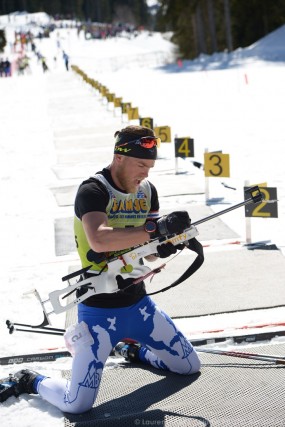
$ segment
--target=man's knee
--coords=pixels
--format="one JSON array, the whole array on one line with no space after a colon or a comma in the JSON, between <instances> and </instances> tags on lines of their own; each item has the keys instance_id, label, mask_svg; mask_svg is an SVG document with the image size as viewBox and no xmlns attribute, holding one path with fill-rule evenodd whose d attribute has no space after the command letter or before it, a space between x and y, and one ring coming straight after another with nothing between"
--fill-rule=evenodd
<instances>
[{"instance_id":1,"label":"man's knee","mask_svg":"<svg viewBox=\"0 0 285 427\"><path fill-rule=\"evenodd\" d=\"M79 415L87 412L92 409L93 405L93 403L82 402L80 403L73 404L68 407L64 407L66 408L62 411L64 412L72 414Z\"/></svg>"},{"instance_id":2,"label":"man's knee","mask_svg":"<svg viewBox=\"0 0 285 427\"><path fill-rule=\"evenodd\" d=\"M192 367L190 374L193 374L199 372L201 367L201 362L198 356L195 353L195 358L193 359L191 363Z\"/></svg>"},{"instance_id":3,"label":"man's knee","mask_svg":"<svg viewBox=\"0 0 285 427\"><path fill-rule=\"evenodd\" d=\"M200 371L201 365L201 363L196 353L192 353L187 359L184 359L184 363L181 364L178 371L176 372L182 375L191 375L196 373Z\"/></svg>"}]
</instances>

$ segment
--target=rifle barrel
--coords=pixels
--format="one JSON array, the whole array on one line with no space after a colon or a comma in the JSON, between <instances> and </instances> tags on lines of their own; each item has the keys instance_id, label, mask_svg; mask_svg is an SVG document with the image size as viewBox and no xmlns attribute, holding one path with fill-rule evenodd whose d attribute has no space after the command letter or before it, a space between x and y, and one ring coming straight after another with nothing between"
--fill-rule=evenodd
<instances>
[{"instance_id":1,"label":"rifle barrel","mask_svg":"<svg viewBox=\"0 0 285 427\"><path fill-rule=\"evenodd\" d=\"M196 226L200 224L213 219L224 214L243 206L249 203L253 203L253 202L252 198L251 198L232 206L221 211L208 216L197 221L191 224L191 225Z\"/></svg>"}]
</instances>

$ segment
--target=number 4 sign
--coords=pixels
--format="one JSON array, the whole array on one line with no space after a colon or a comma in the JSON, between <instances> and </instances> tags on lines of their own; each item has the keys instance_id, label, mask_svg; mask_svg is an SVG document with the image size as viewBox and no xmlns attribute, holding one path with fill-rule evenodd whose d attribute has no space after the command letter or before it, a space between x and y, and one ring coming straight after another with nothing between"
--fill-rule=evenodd
<instances>
[{"instance_id":1,"label":"number 4 sign","mask_svg":"<svg viewBox=\"0 0 285 427\"><path fill-rule=\"evenodd\" d=\"M188 137L184 137L186 138L175 138L175 157L180 157L185 158L190 157L194 157L194 140Z\"/></svg>"}]
</instances>

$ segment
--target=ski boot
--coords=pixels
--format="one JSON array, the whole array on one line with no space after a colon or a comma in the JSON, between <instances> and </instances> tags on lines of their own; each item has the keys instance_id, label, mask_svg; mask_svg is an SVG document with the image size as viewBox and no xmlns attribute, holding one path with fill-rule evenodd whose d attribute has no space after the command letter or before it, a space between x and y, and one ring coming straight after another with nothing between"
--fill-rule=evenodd
<instances>
[{"instance_id":1,"label":"ski boot","mask_svg":"<svg viewBox=\"0 0 285 427\"><path fill-rule=\"evenodd\" d=\"M18 387L21 395L23 393L33 394L37 394L33 386L35 378L39 376L43 378L39 373L26 369L19 371L14 374L18 381Z\"/></svg>"},{"instance_id":2,"label":"ski boot","mask_svg":"<svg viewBox=\"0 0 285 427\"><path fill-rule=\"evenodd\" d=\"M120 342L115 346L114 351L114 355L120 357L124 357L126 361L135 362L137 363L140 362L139 356L139 352L141 347L141 343L130 341L129 343L126 339L126 341Z\"/></svg>"},{"instance_id":3,"label":"ski boot","mask_svg":"<svg viewBox=\"0 0 285 427\"><path fill-rule=\"evenodd\" d=\"M19 395L17 391L17 379L11 374L9 374L9 377L0 380L0 402L2 402L6 401L9 397L14 396L18 397L17 396Z\"/></svg>"},{"instance_id":4,"label":"ski boot","mask_svg":"<svg viewBox=\"0 0 285 427\"><path fill-rule=\"evenodd\" d=\"M4 379L0 380L0 402L3 402L12 396L18 397L21 394L25 393L32 394L36 394L35 389L34 391L33 384L35 379L39 374L36 372L32 371L25 369L27 370L21 370L14 374L9 374L9 377Z\"/></svg>"}]
</instances>

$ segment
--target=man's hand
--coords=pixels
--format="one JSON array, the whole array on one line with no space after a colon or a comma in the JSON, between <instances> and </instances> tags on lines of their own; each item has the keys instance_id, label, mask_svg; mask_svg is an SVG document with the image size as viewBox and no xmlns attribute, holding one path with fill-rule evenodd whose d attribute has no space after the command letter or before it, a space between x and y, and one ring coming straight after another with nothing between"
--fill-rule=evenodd
<instances>
[{"instance_id":1,"label":"man's hand","mask_svg":"<svg viewBox=\"0 0 285 427\"><path fill-rule=\"evenodd\" d=\"M159 257L162 258L166 258L176 253L177 251L177 249L182 250L185 246L184 244L180 244L175 246L170 242L166 242L168 243L164 243L158 246L157 247L157 252Z\"/></svg>"},{"instance_id":2,"label":"man's hand","mask_svg":"<svg viewBox=\"0 0 285 427\"><path fill-rule=\"evenodd\" d=\"M164 236L174 234L180 234L186 229L190 228L191 224L191 220L187 211L176 211L171 213L160 218L156 223L157 228L155 232L155 237Z\"/></svg>"},{"instance_id":3,"label":"man's hand","mask_svg":"<svg viewBox=\"0 0 285 427\"><path fill-rule=\"evenodd\" d=\"M134 279L130 278L128 278L124 279L121 275L117 275L116 278L117 284L119 289L122 290L128 287L133 284Z\"/></svg>"}]
</instances>

